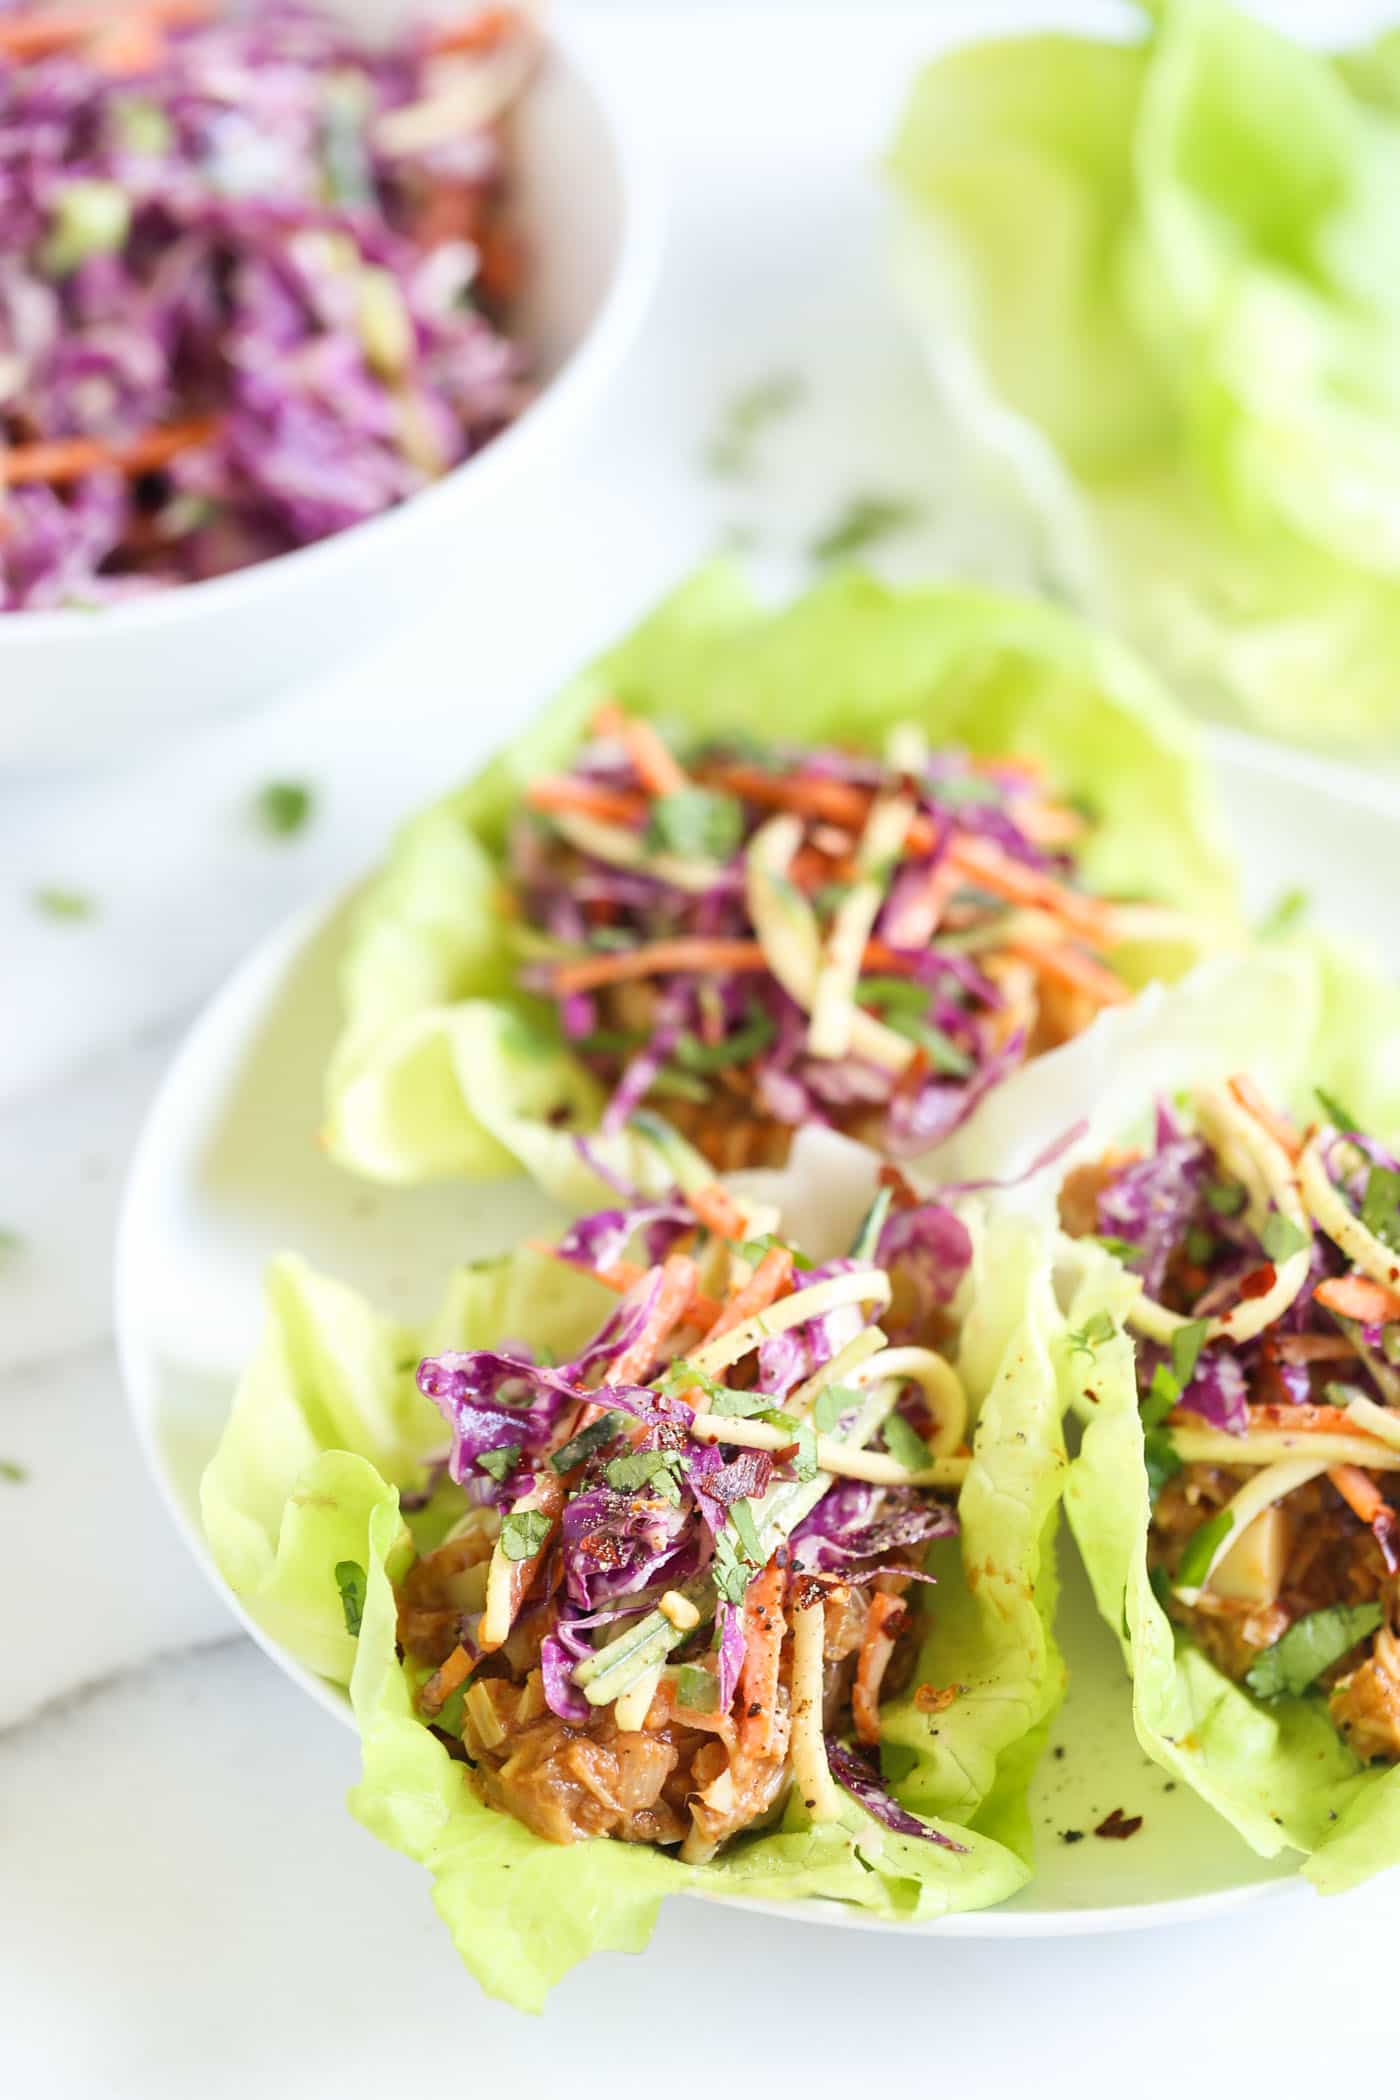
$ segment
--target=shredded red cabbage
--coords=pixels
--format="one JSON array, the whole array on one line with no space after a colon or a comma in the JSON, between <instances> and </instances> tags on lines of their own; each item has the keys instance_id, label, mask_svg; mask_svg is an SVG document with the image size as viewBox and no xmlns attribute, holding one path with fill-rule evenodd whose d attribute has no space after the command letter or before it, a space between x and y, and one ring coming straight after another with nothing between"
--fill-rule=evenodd
<instances>
[{"instance_id":1,"label":"shredded red cabbage","mask_svg":"<svg viewBox=\"0 0 1400 2100\"><path fill-rule=\"evenodd\" d=\"M506 179L498 119L529 71L529 37L504 23L494 48L449 50L434 31L419 27L376 49L299 0L254 0L208 19L152 27L145 48L108 63L100 27L29 61L0 60L0 449L8 449L7 531L0 538L0 610L92 606L224 573L324 538L396 505L472 454L513 418L525 401L523 356L499 325L513 270L502 215ZM60 466L36 448L93 440L93 460ZM479 87L479 116L464 130L458 105L470 79Z\"/></svg>"},{"instance_id":2,"label":"shredded red cabbage","mask_svg":"<svg viewBox=\"0 0 1400 2100\"><path fill-rule=\"evenodd\" d=\"M876 1819L895 1834L929 1842L956 1853L965 1853L968 1848L901 1807L887 1790L871 1765L851 1748L828 1735L826 1739L827 1758L832 1777Z\"/></svg>"}]
</instances>

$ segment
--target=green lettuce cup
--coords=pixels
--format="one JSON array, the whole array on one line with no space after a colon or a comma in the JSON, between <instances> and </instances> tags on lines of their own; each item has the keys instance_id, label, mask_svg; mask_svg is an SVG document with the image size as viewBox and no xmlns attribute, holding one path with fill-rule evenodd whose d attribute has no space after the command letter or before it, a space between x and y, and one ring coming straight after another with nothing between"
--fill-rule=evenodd
<instances>
[{"instance_id":1,"label":"green lettuce cup","mask_svg":"<svg viewBox=\"0 0 1400 2100\"><path fill-rule=\"evenodd\" d=\"M1400 304L1395 293L1393 194L1400 164L1394 37L1337 58L1306 49L1221 0L1174 0L1150 9L1130 42L1043 33L970 44L932 62L914 84L888 159L899 208L896 277L943 401L1042 534L1044 563L1065 591L1132 640L1191 699L1272 734L1337 742L1395 742L1400 720L1394 644L1400 621L1400 448L1395 437Z\"/></svg>"},{"instance_id":2,"label":"green lettuce cup","mask_svg":"<svg viewBox=\"0 0 1400 2100\"><path fill-rule=\"evenodd\" d=\"M717 1849L588 1834L587 1820L556 1843L498 1804L504 1777L472 1772L476 1706L439 1704L412 1615L431 1592L413 1581L483 1517L441 1471L445 1418L421 1386L530 1345L536 1364L565 1366L619 1302L583 1270L531 1249L457 1273L436 1316L417 1333L381 1317L356 1293L287 1256L271 1267L264 1334L203 1484L203 1520L216 1563L246 1610L284 1651L347 1692L363 1747L363 1776L349 1803L362 1824L429 1870L435 1903L465 1963L488 1992L534 2010L564 1973L591 1952L644 1946L663 1895L682 1892L767 1900L825 1899L892 1919L925 1919L997 1903L1024 1885L1032 1869L1026 1792L1064 1683L1052 1629L1056 1590L1053 1533L1065 1476L1058 1363L1065 1327L1052 1291L1049 1235L1026 1220L939 1211L935 1230L959 1246L948 1352L969 1411L956 1473L960 1536L938 1539L907 1599L906 1683L880 1706L878 1746L857 1756L827 1736L828 1779L818 1787L796 1746L802 1725L796 1673L789 1706L792 1767L763 1815ZM839 1601L855 1577L801 1573L827 1546L803 1545L798 1527L787 1591L795 1643L804 1582ZM692 1662L658 1670L649 1698L698 1699L686 1682L725 1669L723 1653L701 1647ZM881 1580L907 1590L921 1553L887 1524ZM792 1294L848 1290L862 1257L791 1275ZM829 1466L859 1393L836 1384L816 1454ZM730 1397L710 1379L710 1405L738 1410L724 1436L764 1436L749 1394ZM529 1499L509 1502L491 1556L509 1575L509 1533ZM772 1434L800 1484L802 1429ZM877 1474L930 1461L913 1457L872 1456ZM683 1378L701 1379L703 1351L692 1346ZM741 1675L738 1728L756 1711ZM596 1630L605 1670L617 1629ZM749 1249L742 1275L775 1252Z\"/></svg>"},{"instance_id":3,"label":"green lettuce cup","mask_svg":"<svg viewBox=\"0 0 1400 2100\"><path fill-rule=\"evenodd\" d=\"M898 1104L917 1147L1025 1054L1074 1033L1099 1008L1155 976L1175 977L1207 947L1239 941L1234 883L1194 735L1149 678L1117 648L1052 607L960 587L897 591L850 571L775 614L756 606L733 569L704 569L578 679L476 779L407 824L357 911L343 967L344 1026L327 1075L325 1136L332 1158L389 1183L525 1172L579 1208L598 1201L608 1179L663 1186L675 1171L629 1117L636 1106L669 1119L721 1170L763 1161L799 1121L829 1119L855 1136L892 1131ZM627 750L588 742L606 702L625 718ZM661 976L654 923L688 928Z\"/></svg>"}]
</instances>

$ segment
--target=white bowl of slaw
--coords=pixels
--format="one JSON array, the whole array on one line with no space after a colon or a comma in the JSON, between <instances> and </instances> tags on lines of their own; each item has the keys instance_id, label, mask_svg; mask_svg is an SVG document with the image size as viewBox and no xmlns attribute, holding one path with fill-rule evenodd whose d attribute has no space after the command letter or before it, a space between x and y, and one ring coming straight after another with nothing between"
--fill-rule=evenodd
<instances>
[{"instance_id":1,"label":"white bowl of slaw","mask_svg":"<svg viewBox=\"0 0 1400 2100\"><path fill-rule=\"evenodd\" d=\"M564 35L551 29L532 79L508 119L513 193L529 269L511 333L526 347L539 390L520 416L480 452L396 508L302 548L219 577L94 609L0 613L0 767L40 770L115 761L225 711L272 699L368 650L454 593L465 600L476 555L527 535L532 504L542 496L558 459L625 355L645 312L660 252L660 202L655 176ZM333 0L334 11L374 34L435 10L403 0Z\"/></svg>"}]
</instances>

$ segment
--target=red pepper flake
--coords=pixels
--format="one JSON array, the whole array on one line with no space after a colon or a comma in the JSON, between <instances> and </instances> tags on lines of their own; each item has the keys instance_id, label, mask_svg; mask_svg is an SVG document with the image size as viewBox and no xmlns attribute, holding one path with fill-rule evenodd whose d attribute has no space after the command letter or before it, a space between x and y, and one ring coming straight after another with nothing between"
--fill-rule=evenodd
<instances>
[{"instance_id":1,"label":"red pepper flake","mask_svg":"<svg viewBox=\"0 0 1400 2100\"><path fill-rule=\"evenodd\" d=\"M799 1574L793 1578L789 1592L789 1601L795 1610L803 1610L826 1597L826 1587L818 1578L810 1574Z\"/></svg>"},{"instance_id":2,"label":"red pepper flake","mask_svg":"<svg viewBox=\"0 0 1400 2100\"><path fill-rule=\"evenodd\" d=\"M1248 1301L1262 1297L1272 1290L1277 1280L1276 1267L1271 1263L1265 1263L1245 1276L1238 1286L1240 1301Z\"/></svg>"},{"instance_id":3,"label":"red pepper flake","mask_svg":"<svg viewBox=\"0 0 1400 2100\"><path fill-rule=\"evenodd\" d=\"M1126 1816L1121 1808L1116 1808L1095 1828L1094 1835L1101 1838L1124 1839L1130 1838L1142 1827L1143 1815Z\"/></svg>"}]
</instances>

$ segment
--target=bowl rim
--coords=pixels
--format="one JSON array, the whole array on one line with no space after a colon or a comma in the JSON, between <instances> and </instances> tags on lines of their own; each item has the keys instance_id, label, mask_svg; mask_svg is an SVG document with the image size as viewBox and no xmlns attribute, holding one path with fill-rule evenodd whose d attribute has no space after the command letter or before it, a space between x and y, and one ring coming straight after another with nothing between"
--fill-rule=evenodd
<instances>
[{"instance_id":1,"label":"bowl rim","mask_svg":"<svg viewBox=\"0 0 1400 2100\"><path fill-rule=\"evenodd\" d=\"M385 553L433 509L445 515L466 484L485 490L511 473L517 461L545 449L570 412L581 405L623 357L639 331L660 265L665 214L662 184L656 158L597 67L581 57L575 32L556 20L551 21L541 63L561 65L594 108L615 157L620 198L620 240L611 277L592 322L538 394L507 427L433 483L381 513L303 546L227 573L94 610L72 607L0 615L0 654L65 642L80 634L91 641L172 628L210 612L262 611L277 594L296 589L353 551Z\"/></svg>"}]
</instances>

